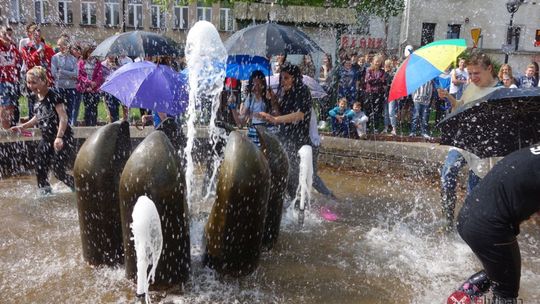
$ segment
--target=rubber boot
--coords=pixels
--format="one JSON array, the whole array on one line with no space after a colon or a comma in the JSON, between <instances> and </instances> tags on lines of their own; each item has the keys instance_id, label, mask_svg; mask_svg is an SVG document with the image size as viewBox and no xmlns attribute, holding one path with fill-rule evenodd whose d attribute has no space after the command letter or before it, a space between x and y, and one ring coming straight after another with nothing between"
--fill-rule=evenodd
<instances>
[{"instance_id":1,"label":"rubber boot","mask_svg":"<svg viewBox=\"0 0 540 304\"><path fill-rule=\"evenodd\" d=\"M483 270L476 273L467 279L462 285L459 290L463 291L470 296L471 300L475 300L475 299L480 297L489 290L491 283L486 274L484 270Z\"/></svg>"}]
</instances>

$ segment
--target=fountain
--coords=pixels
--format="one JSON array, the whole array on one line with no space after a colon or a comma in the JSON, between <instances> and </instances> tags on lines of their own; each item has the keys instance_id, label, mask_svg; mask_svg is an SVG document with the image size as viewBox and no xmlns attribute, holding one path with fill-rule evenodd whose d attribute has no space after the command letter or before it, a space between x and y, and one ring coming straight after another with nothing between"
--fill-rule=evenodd
<instances>
[{"instance_id":1,"label":"fountain","mask_svg":"<svg viewBox=\"0 0 540 304\"><path fill-rule=\"evenodd\" d=\"M153 202L147 196L140 196L134 207L132 215L133 222L131 226L137 259L137 297L145 297L146 303L150 303L149 288L150 283L154 281L157 267L163 246L163 238L159 214ZM150 265L152 267L148 273L146 272Z\"/></svg>"},{"instance_id":2,"label":"fountain","mask_svg":"<svg viewBox=\"0 0 540 304\"><path fill-rule=\"evenodd\" d=\"M312 208L307 211L304 225L300 228L290 208L281 217L283 172L288 172L285 163L277 161L284 153L277 148L270 148L274 143L259 130L262 148L258 154L239 134L233 133L225 152L224 166L230 166L226 179L218 177L226 171L218 172L217 194L224 189L223 184L230 176L249 175L253 184L267 182L269 193L262 190L254 200L267 196L269 202L260 210L242 209L257 217L248 225L264 222L264 227L255 229L253 257L246 257L247 265L232 270L246 276L239 278L219 273L204 266L209 254L217 258L210 262L217 269L229 270L217 262L227 255L211 252L218 237L209 234L219 226L207 222L208 218L228 220L224 227L235 228L241 217L225 217L218 204L226 205L225 201L212 205L213 199L205 200L200 191L191 191L191 205L194 210L187 210L186 185L177 161L176 152L162 133L154 132L139 145L127 161L119 151L124 133L121 123L101 128L88 142L94 141L102 150L88 149L86 161L78 160L75 171L79 172L76 195L59 183L53 185L54 196L36 197L34 177L24 176L0 180L0 216L3 220L0 230L0 288L5 302L37 303L125 303L135 301L134 284L137 262L129 224L138 198L145 194L154 201L162 224L163 248L156 270L156 285L183 285L183 290L160 289L146 294L161 303L365 303L440 303L463 279L463 273L472 273L480 267L470 250L455 234L437 234L439 201L438 189L430 180L420 181L383 173L370 175L322 167L319 173L340 198L334 201L314 193L310 199ZM540 292L536 287L540 274L538 227L529 221L522 226L519 238L524 267L520 297L527 303L540 303ZM118 266L119 242L106 228L90 234L92 225L118 225L107 212L108 217L85 215L93 198L97 208L111 208L116 195L103 191L115 183L120 187L119 201L122 239L121 246L125 256L125 267ZM260 161L240 164L232 157L236 144L245 146L239 150ZM328 206L341 217L336 221L325 220L312 211ZM200 189L202 177L193 166L191 189ZM264 245L266 232L271 251L257 251L259 244ZM248 189L230 195L248 194ZM203 235L215 238L203 242ZM115 142L114 152L106 150ZM234 169L243 166L244 173Z\"/></svg>"},{"instance_id":3,"label":"fountain","mask_svg":"<svg viewBox=\"0 0 540 304\"><path fill-rule=\"evenodd\" d=\"M219 35L216 29L210 22L204 21L198 21L190 30L187 37L185 50L189 77L189 85L190 89L189 98L189 103L187 111L187 144L184 152L186 159L186 183L188 206L191 206L193 189L192 189L194 169L193 156L192 157L195 135L196 137L195 125L197 121L204 122L208 117L208 109L210 109L209 130L210 139L213 144L212 151L215 151L215 145L219 142L220 138L225 136L223 131L215 127L216 114L219 106L219 97L221 93L225 76L225 65L227 57L227 53ZM212 159L214 162L209 188L213 184L220 158L218 154L212 152Z\"/></svg>"}]
</instances>

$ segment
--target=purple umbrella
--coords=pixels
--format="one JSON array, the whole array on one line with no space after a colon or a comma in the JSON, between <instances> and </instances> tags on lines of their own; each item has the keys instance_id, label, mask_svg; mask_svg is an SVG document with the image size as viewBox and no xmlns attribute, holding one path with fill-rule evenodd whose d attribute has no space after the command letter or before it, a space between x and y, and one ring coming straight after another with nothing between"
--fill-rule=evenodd
<instances>
[{"instance_id":1,"label":"purple umbrella","mask_svg":"<svg viewBox=\"0 0 540 304\"><path fill-rule=\"evenodd\" d=\"M184 112L188 104L189 99L187 75L183 73L176 72L168 66L155 64L147 61L128 63L121 67L109 76L106 81L101 87L102 90L111 94L117 98L128 107L150 109L159 112L176 115Z\"/></svg>"},{"instance_id":2,"label":"purple umbrella","mask_svg":"<svg viewBox=\"0 0 540 304\"><path fill-rule=\"evenodd\" d=\"M309 76L305 75L303 75L303 82L309 89L313 98L323 98L327 96L327 94L323 88L316 80ZM267 81L267 82L274 92L278 90L277 89L279 84L279 74L278 74L266 77Z\"/></svg>"}]
</instances>

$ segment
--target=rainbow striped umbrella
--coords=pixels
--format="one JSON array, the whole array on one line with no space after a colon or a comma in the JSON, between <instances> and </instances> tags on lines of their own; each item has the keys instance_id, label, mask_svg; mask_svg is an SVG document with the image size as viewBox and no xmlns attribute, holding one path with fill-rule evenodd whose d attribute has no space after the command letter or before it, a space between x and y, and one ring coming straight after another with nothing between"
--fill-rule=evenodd
<instances>
[{"instance_id":1,"label":"rainbow striped umbrella","mask_svg":"<svg viewBox=\"0 0 540 304\"><path fill-rule=\"evenodd\" d=\"M390 88L388 100L390 102L401 97L411 94L422 85L440 75L467 47L465 39L449 39L436 41L426 45L415 51L410 55L406 59L400 66L395 75Z\"/></svg>"}]
</instances>

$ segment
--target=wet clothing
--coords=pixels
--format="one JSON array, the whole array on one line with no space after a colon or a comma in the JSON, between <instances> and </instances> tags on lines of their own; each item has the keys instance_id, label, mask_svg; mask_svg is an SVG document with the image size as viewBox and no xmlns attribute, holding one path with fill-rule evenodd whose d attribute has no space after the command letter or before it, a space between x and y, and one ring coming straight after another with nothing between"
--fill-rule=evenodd
<instances>
[{"instance_id":1,"label":"wet clothing","mask_svg":"<svg viewBox=\"0 0 540 304\"><path fill-rule=\"evenodd\" d=\"M459 214L457 227L460 235L480 260L489 278L492 282L493 292L496 296L503 298L514 298L518 297L521 266L520 252L516 237L519 233L519 225L540 209L540 146L534 146L514 152L498 162L467 198Z\"/></svg>"},{"instance_id":2,"label":"wet clothing","mask_svg":"<svg viewBox=\"0 0 540 304\"><path fill-rule=\"evenodd\" d=\"M250 118L250 122L248 127L248 131L247 136L258 146L260 146L260 142L256 131L255 126L260 125L266 125L266 122L263 120L253 116L253 114L260 112L268 112L269 108L267 104L263 98L257 100L255 96L250 94L247 100L244 104L245 107L247 107L247 114Z\"/></svg>"},{"instance_id":3,"label":"wet clothing","mask_svg":"<svg viewBox=\"0 0 540 304\"><path fill-rule=\"evenodd\" d=\"M308 88L304 84L300 83L295 85L292 89L284 93L280 100L280 111L282 116L300 111L304 114L303 120L293 123L280 124L279 129L278 136L284 147L289 157L289 179L287 187L288 194L291 198L295 197L298 185L299 169L300 159L298 153L299 149L304 145L311 145L310 132L310 126L312 102L311 94Z\"/></svg>"},{"instance_id":4,"label":"wet clothing","mask_svg":"<svg viewBox=\"0 0 540 304\"><path fill-rule=\"evenodd\" d=\"M49 187L48 176L49 167L52 165L54 174L57 178L73 189L74 183L73 177L66 172L70 161L74 152L74 144L73 133L71 128L68 124L62 137L64 146L60 151L54 151L54 143L57 134L60 118L54 107L59 104L64 104L63 100L54 90L49 90L43 100L36 102L34 112L38 120L37 127L41 130L42 136L37 149L36 173L39 188Z\"/></svg>"},{"instance_id":5,"label":"wet clothing","mask_svg":"<svg viewBox=\"0 0 540 304\"><path fill-rule=\"evenodd\" d=\"M284 92L280 102L280 109L281 115L285 115L297 112L299 111L304 113L304 118L300 122L283 124L279 125L279 132L288 142L295 143L300 147L303 145L310 145L309 126L311 114L312 100L310 90L303 84L300 85L295 85L292 89L287 92Z\"/></svg>"}]
</instances>

